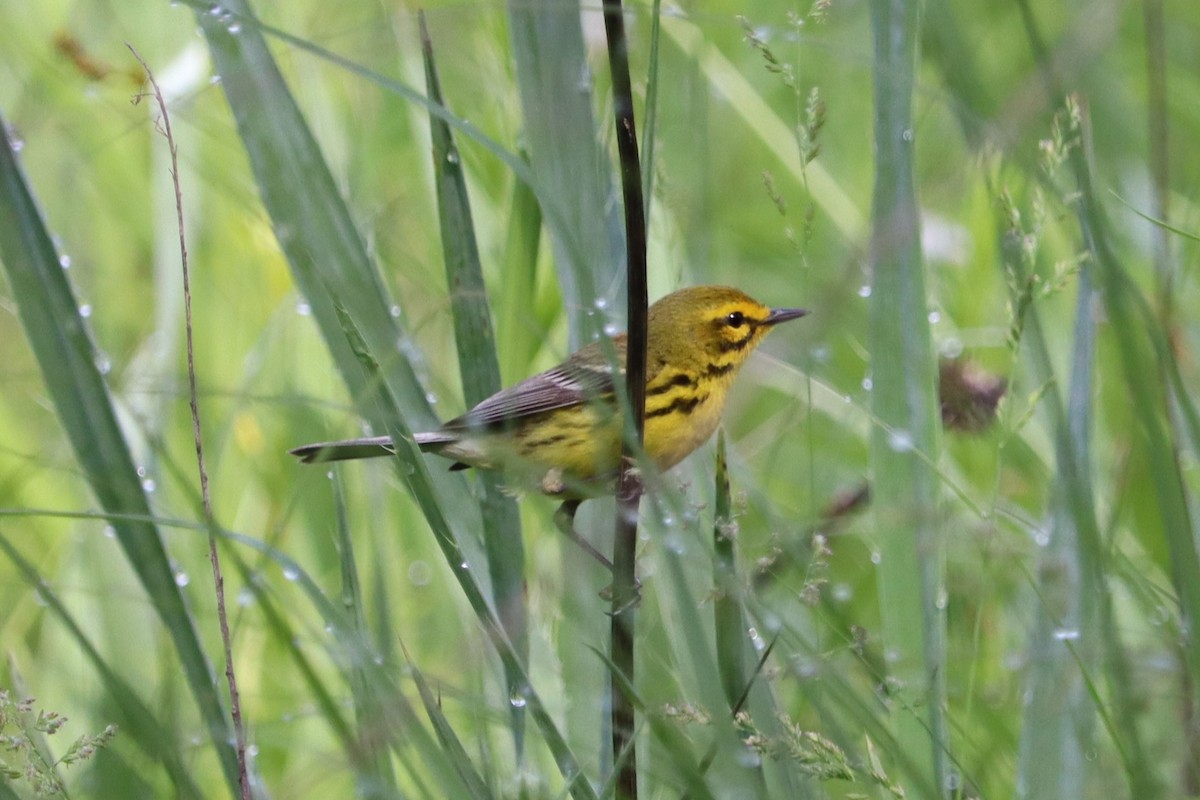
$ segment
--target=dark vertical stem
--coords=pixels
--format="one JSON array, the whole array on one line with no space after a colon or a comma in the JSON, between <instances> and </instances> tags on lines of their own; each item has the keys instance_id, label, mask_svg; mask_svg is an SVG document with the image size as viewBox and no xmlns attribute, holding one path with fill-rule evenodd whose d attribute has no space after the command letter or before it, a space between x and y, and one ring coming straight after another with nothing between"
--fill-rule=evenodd
<instances>
[{"instance_id":1,"label":"dark vertical stem","mask_svg":"<svg viewBox=\"0 0 1200 800\"><path fill-rule=\"evenodd\" d=\"M611 629L612 663L627 685L633 686L635 612L638 590L635 573L638 509L643 487L632 469L633 438L639 450L644 431L647 322L646 233L644 203L628 61L628 49L620 0L604 0L603 5L613 92L616 133L621 174L627 247L628 335L626 362L626 390L634 424L634 437L626 436L617 492L617 524L614 542ZM634 714L632 699L615 687L621 682L613 681L611 709L613 756L617 770L616 793L617 798L637 798L636 753L633 740Z\"/></svg>"}]
</instances>

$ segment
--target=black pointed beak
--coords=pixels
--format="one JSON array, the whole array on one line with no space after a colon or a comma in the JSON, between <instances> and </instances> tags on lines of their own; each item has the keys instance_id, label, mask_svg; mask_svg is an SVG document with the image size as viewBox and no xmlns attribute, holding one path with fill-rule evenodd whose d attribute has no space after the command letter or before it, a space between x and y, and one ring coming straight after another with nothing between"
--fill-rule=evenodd
<instances>
[{"instance_id":1,"label":"black pointed beak","mask_svg":"<svg viewBox=\"0 0 1200 800\"><path fill-rule=\"evenodd\" d=\"M795 308L776 308L770 310L770 312L762 324L772 326L782 322L802 317L809 313L807 309Z\"/></svg>"}]
</instances>

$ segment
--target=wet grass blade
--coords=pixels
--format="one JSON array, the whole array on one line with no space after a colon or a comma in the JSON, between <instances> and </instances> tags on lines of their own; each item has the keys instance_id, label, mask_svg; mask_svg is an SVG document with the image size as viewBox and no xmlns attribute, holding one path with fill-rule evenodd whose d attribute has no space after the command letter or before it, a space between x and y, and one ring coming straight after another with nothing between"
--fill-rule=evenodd
<instances>
[{"instance_id":1,"label":"wet grass blade","mask_svg":"<svg viewBox=\"0 0 1200 800\"><path fill-rule=\"evenodd\" d=\"M449 126L440 118L430 116L432 150L444 262L449 286L460 372L466 406L471 408L502 389L495 337L463 169ZM529 650L525 598L525 559L519 513L515 499L502 491L500 474L485 469L476 475L484 492L480 501L484 543L492 586L492 600L503 627L522 661L528 663ZM423 14L420 23L428 95L432 102L443 103L431 42ZM511 704L511 723L518 761L523 757L525 704ZM521 691L521 677L509 671L505 677L510 698Z\"/></svg>"},{"instance_id":2,"label":"wet grass blade","mask_svg":"<svg viewBox=\"0 0 1200 800\"><path fill-rule=\"evenodd\" d=\"M898 740L919 771L908 776L917 795L936 796L946 784L944 706L944 619L934 602L942 582L943 558L938 528L940 484L932 463L937 462L939 410L935 389L935 360L928 320L914 178L913 96L918 47L918 5L894 0L873 0L870 5L874 36L875 134L876 156L871 248L872 278L868 334L873 388L870 407L880 423L871 429L872 506L880 532L879 597L886 647L897 656L889 671L920 700L893 718Z\"/></svg>"},{"instance_id":3,"label":"wet grass blade","mask_svg":"<svg viewBox=\"0 0 1200 800\"><path fill-rule=\"evenodd\" d=\"M153 523L130 518L151 519L151 511L124 435L119 425L105 379L97 365L94 348L48 232L6 135L0 145L0 253L26 333L59 419L98 503L115 518L112 523L119 543L171 637L189 685L230 787L238 787L238 765L232 744L233 734L213 673L181 591L174 578L159 531ZM8 129L0 118L0 130Z\"/></svg>"}]
</instances>

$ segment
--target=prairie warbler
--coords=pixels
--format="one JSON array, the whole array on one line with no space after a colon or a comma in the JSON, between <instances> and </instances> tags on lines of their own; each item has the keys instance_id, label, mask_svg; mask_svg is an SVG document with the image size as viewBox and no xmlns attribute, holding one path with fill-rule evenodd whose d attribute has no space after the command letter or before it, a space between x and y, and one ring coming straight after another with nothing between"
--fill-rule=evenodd
<instances>
[{"instance_id":1,"label":"prairie warbler","mask_svg":"<svg viewBox=\"0 0 1200 800\"><path fill-rule=\"evenodd\" d=\"M620 460L622 423L616 407L612 363L618 363L623 374L627 339L624 334L583 347L559 365L492 396L434 432L415 434L420 449L455 460L453 468L478 467L516 473L546 493L576 498L606 491ZM731 385L741 365L776 324L806 315L805 309L766 307L735 288L704 286L678 290L649 307L644 451L660 470L669 469L707 440L716 429ZM364 458L394 454L392 440L386 436L310 444L290 451L306 463Z\"/></svg>"}]
</instances>

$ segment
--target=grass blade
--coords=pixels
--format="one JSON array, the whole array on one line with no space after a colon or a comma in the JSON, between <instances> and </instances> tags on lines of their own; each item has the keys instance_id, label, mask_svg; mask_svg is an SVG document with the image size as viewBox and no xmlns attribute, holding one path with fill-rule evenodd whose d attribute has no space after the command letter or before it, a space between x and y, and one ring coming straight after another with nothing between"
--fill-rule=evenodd
<instances>
[{"instance_id":1,"label":"grass blade","mask_svg":"<svg viewBox=\"0 0 1200 800\"><path fill-rule=\"evenodd\" d=\"M569 321L571 351L579 348L601 327L593 318L596 299L603 298L611 309L622 309L625 304L620 275L623 253L615 207L609 203L613 193L608 159L596 136L598 128L593 114L590 69L586 57L578 4L543 0L511 0L508 4L509 28L523 115L525 136Z\"/></svg>"},{"instance_id":2,"label":"grass blade","mask_svg":"<svg viewBox=\"0 0 1200 800\"><path fill-rule=\"evenodd\" d=\"M351 662L349 679L357 725L357 741L355 751L362 750L359 767L358 794L364 798L393 797L399 795L395 777L381 732L387 730L381 695L372 681L366 662L356 659ZM368 637L363 600L343 491L336 475L333 482L336 520L336 543L341 571L341 602L358 636L365 642Z\"/></svg>"},{"instance_id":3,"label":"grass blade","mask_svg":"<svg viewBox=\"0 0 1200 800\"><path fill-rule=\"evenodd\" d=\"M716 649L722 685L731 710L735 710L746 690L751 656L747 649L746 620L740 597L741 589L738 581L734 548L734 521L732 511L724 432L719 430L717 444L716 483L713 538L714 544L713 575L716 594L713 604Z\"/></svg>"},{"instance_id":4,"label":"grass blade","mask_svg":"<svg viewBox=\"0 0 1200 800\"><path fill-rule=\"evenodd\" d=\"M913 169L913 99L918 30L918 4L899 0L873 0L870 6L874 34L875 136L876 158L871 249L873 274L869 312L869 336L873 388L870 407L881 424L871 430L872 505L878 527L883 531L878 576L883 629L887 647L897 656L890 673L921 700L895 719L896 737L920 771L908 777L924 796L937 796L945 785L944 674L944 620L934 601L942 582L943 558L938 533L938 479L932 464L938 460L938 406L935 390L935 361L928 321Z\"/></svg>"},{"instance_id":5,"label":"grass blade","mask_svg":"<svg viewBox=\"0 0 1200 800\"><path fill-rule=\"evenodd\" d=\"M60 421L99 504L109 513L150 519L150 508L120 426L91 341L49 235L6 136L0 148L0 252L27 335ZM120 544L169 633L230 787L238 786L238 765L232 744L233 732L216 687L215 677L202 648L197 630L174 578L158 529L154 524L116 515L113 523ZM0 130L8 129L0 117Z\"/></svg>"},{"instance_id":6,"label":"grass blade","mask_svg":"<svg viewBox=\"0 0 1200 800\"><path fill-rule=\"evenodd\" d=\"M502 388L494 335L464 174L450 128L442 119L430 116L432 150L444 259L451 299L460 373L467 407L473 407ZM525 597L525 559L519 514L515 499L502 491L500 474L484 469L477 476L483 490L481 505L484 542L492 585L492 599L501 622L520 659L527 664L529 651ZM420 24L428 94L431 102L443 103L430 37L422 14ZM518 761L522 760L525 716L524 704L510 704L512 729ZM520 694L522 678L508 670L506 679L509 697Z\"/></svg>"}]
</instances>

